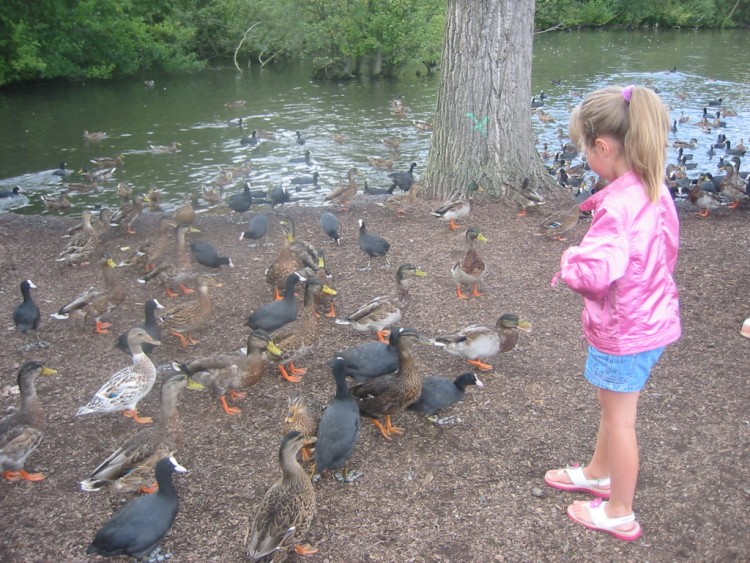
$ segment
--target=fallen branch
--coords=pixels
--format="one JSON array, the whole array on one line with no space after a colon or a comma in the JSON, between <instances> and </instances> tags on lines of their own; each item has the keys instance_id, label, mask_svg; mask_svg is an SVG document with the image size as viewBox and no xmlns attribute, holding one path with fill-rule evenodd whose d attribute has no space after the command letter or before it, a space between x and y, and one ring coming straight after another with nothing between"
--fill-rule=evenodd
<instances>
[{"instance_id":1,"label":"fallen branch","mask_svg":"<svg viewBox=\"0 0 750 563\"><path fill-rule=\"evenodd\" d=\"M260 24L262 22L256 22L251 26L247 29L242 38L234 52L233 60L236 68L241 75L243 72L239 65L237 61L237 55L243 44L247 39L249 34L253 28Z\"/></svg>"},{"instance_id":2,"label":"fallen branch","mask_svg":"<svg viewBox=\"0 0 750 563\"><path fill-rule=\"evenodd\" d=\"M546 29L539 31L534 31L534 35L558 30L567 28L566 27L565 23L560 23L556 25L547 29Z\"/></svg>"}]
</instances>

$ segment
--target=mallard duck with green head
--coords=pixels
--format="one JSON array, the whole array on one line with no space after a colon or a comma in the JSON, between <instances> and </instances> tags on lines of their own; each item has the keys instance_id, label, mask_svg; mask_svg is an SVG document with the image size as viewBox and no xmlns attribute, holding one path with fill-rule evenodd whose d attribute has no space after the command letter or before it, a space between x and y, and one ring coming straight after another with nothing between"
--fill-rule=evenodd
<instances>
[{"instance_id":1,"label":"mallard duck with green head","mask_svg":"<svg viewBox=\"0 0 750 563\"><path fill-rule=\"evenodd\" d=\"M493 370L493 366L482 361L481 358L489 358L501 353L509 352L515 347L518 339L518 330L530 331L532 325L528 322L521 319L515 313L506 313L499 318L495 326L483 325L470 325L454 333L439 335L435 338L436 342L443 344L445 351L453 355L464 358L471 364L481 371Z\"/></svg>"},{"instance_id":2,"label":"mallard duck with green head","mask_svg":"<svg viewBox=\"0 0 750 563\"><path fill-rule=\"evenodd\" d=\"M35 386L36 379L41 375L47 376L57 374L55 370L46 367L38 361L28 361L21 366L18 373L18 384L20 392L21 402L20 408L0 419L0 469L3 473L4 478L11 481L23 480L30 481L39 481L45 478L44 473L29 473L23 468L27 459L37 448L43 439L46 418L38 398Z\"/></svg>"}]
</instances>

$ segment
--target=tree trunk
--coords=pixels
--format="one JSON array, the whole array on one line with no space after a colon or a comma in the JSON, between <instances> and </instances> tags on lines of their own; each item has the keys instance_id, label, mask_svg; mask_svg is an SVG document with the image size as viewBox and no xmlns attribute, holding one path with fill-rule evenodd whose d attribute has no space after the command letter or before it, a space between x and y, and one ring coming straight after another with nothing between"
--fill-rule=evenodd
<instances>
[{"instance_id":1,"label":"tree trunk","mask_svg":"<svg viewBox=\"0 0 750 563\"><path fill-rule=\"evenodd\" d=\"M441 199L475 181L490 195L525 207L543 198L557 199L565 196L548 174L535 148L531 119L531 75L535 2L531 0L448 0L445 39L441 63L441 78L430 154L424 180L427 193Z\"/></svg>"}]
</instances>

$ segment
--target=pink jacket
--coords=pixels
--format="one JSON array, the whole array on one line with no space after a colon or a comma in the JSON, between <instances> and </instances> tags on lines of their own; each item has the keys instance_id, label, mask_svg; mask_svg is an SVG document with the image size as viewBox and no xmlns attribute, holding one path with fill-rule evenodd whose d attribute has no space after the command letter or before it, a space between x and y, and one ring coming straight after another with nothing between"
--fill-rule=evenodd
<instances>
[{"instance_id":1,"label":"pink jacket","mask_svg":"<svg viewBox=\"0 0 750 563\"><path fill-rule=\"evenodd\" d=\"M638 176L631 170L583 202L579 209L594 212L592 224L580 245L569 248L563 255L561 262L561 276L568 286L584 297L583 328L589 343L603 352L615 355L626 355L654 349L675 342L681 335L678 291L672 275L677 262L679 242L679 223L675 207L667 188L663 186L661 198L655 205L651 203Z\"/></svg>"}]
</instances>

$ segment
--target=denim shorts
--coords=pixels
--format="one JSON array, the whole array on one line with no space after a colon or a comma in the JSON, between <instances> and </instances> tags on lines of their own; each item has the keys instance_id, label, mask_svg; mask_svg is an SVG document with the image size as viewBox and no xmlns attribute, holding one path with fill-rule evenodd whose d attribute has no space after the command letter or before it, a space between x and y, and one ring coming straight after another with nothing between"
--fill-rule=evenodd
<instances>
[{"instance_id":1,"label":"denim shorts","mask_svg":"<svg viewBox=\"0 0 750 563\"><path fill-rule=\"evenodd\" d=\"M653 367L659 360L665 348L663 347L638 353L618 356L604 353L590 345L588 349L588 357L586 363L584 375L589 382L600 388L623 393L640 391L645 385Z\"/></svg>"}]
</instances>

